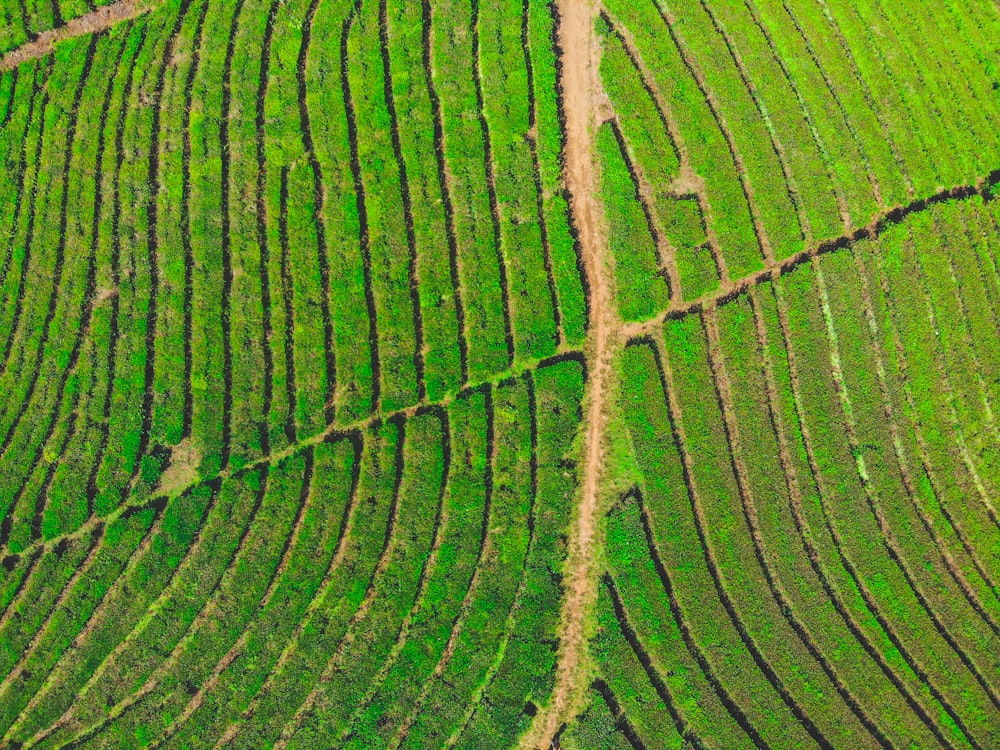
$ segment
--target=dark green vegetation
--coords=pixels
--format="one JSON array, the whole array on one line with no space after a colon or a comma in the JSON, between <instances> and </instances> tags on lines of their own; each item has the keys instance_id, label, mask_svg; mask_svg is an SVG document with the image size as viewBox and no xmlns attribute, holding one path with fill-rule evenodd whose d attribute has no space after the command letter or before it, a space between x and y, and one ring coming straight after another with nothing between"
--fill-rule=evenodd
<instances>
[{"instance_id":1,"label":"dark green vegetation","mask_svg":"<svg viewBox=\"0 0 1000 750\"><path fill-rule=\"evenodd\" d=\"M575 0L165 0L138 18L78 36L0 76L0 748L509 748L555 734L563 748L1000 748L1000 199L1000 7L995 3L868 0ZM0 16L0 54L93 9L85 2L10 1ZM572 194L591 177L575 173L573 116L590 115L594 195ZM570 68L566 45L593 52L593 81ZM563 38L568 13L583 13L594 38ZM585 412L597 452L580 450Z\"/></svg>"},{"instance_id":2,"label":"dark green vegetation","mask_svg":"<svg viewBox=\"0 0 1000 750\"><path fill-rule=\"evenodd\" d=\"M607 0L597 25L604 49L601 71L613 110L612 126L627 149L631 213L607 204L611 237L640 232L646 270L636 270L640 252L625 255L626 273L616 273L619 299L648 302L634 318L652 319L626 343L618 364L628 458L617 468L629 490L614 500L606 518L607 566L598 588L591 704L566 735L566 745L579 748L904 747L990 748L1000 746L1000 623L997 422L1000 223L997 67L1000 14L992 3L686 2ZM709 281L689 241L676 236L675 204L688 189L696 198L719 273ZM670 278L670 302L650 312L649 286ZM621 167L604 159L605 180L620 180Z\"/></svg>"},{"instance_id":3,"label":"dark green vegetation","mask_svg":"<svg viewBox=\"0 0 1000 750\"><path fill-rule=\"evenodd\" d=\"M510 746L553 691L566 539L577 482L574 455L584 387L585 285L563 185L553 8L544 3L177 0L103 32L67 40L53 54L2 74L0 257L0 544L2 567L0 746L13 747L233 746L350 747ZM19 22L6 25L13 45L24 39Z\"/></svg>"}]
</instances>

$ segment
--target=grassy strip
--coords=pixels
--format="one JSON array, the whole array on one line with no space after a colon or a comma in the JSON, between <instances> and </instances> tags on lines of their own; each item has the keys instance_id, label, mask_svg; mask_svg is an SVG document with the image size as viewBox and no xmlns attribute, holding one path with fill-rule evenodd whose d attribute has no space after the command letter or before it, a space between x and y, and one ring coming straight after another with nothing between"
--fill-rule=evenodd
<instances>
[{"instance_id":1,"label":"grassy strip","mask_svg":"<svg viewBox=\"0 0 1000 750\"><path fill-rule=\"evenodd\" d=\"M625 154L622 149L624 144L620 132L614 123L604 123L597 133L597 147L601 160L601 192L609 227L609 241L615 262L618 308L622 318L629 322L650 318L668 306L670 299L669 285L660 267L650 217L642 203Z\"/></svg>"},{"instance_id":2,"label":"grassy strip","mask_svg":"<svg viewBox=\"0 0 1000 750\"><path fill-rule=\"evenodd\" d=\"M332 655L325 664L312 665L318 674L309 693L282 730L278 744L289 747L314 747L327 743L344 729L346 721L357 700L368 691L369 681L404 637L410 614L418 607L428 569L439 534L443 505L442 487L445 480L443 425L439 414L426 413L407 422L399 490L400 500L398 514L405 522L396 526L375 578Z\"/></svg>"},{"instance_id":3,"label":"grassy strip","mask_svg":"<svg viewBox=\"0 0 1000 750\"><path fill-rule=\"evenodd\" d=\"M454 622L460 613L462 599L470 587L482 541L481 534L487 518L485 473L487 424L486 397L482 390L468 393L449 407L450 441L447 452L449 468L440 542L436 563L417 608L410 620L406 642L380 675L373 690L361 698L336 742L337 746L367 748L384 747L416 699L424 680L431 674L445 647Z\"/></svg>"},{"instance_id":4,"label":"grassy strip","mask_svg":"<svg viewBox=\"0 0 1000 750\"><path fill-rule=\"evenodd\" d=\"M141 548L145 547L154 524L162 513L163 505L120 516L109 524L92 563L79 571L81 575L60 594L60 605L55 608L48 619L38 630L35 638L25 651L14 671L10 673L0 688L0 730L5 734L46 679L51 670L89 622L93 614L106 598L117 580Z\"/></svg>"},{"instance_id":5,"label":"grassy strip","mask_svg":"<svg viewBox=\"0 0 1000 750\"><path fill-rule=\"evenodd\" d=\"M864 484L867 504L889 551L930 616L935 628L954 651L995 705L998 701L981 669L982 649L990 650L996 635L965 599L959 581L953 577L935 542L916 516L910 482L901 466L897 455L874 447L893 445L884 403L876 379L877 368L873 343L868 334L855 264L847 253L826 258L814 266L821 306L831 344L832 372L846 418L847 435ZM898 534L896 529L906 529L908 533Z\"/></svg>"},{"instance_id":6,"label":"grassy strip","mask_svg":"<svg viewBox=\"0 0 1000 750\"><path fill-rule=\"evenodd\" d=\"M127 569L104 598L82 632L64 652L36 691L29 695L30 700L8 730L7 736L12 740L25 741L33 737L40 739L41 734L54 727L76 699L77 693L88 680L94 669L120 642L126 630L134 626L166 586L190 545L194 543L212 502L213 494L208 486L200 486L170 503L162 514L146 551L130 563Z\"/></svg>"},{"instance_id":7,"label":"grassy strip","mask_svg":"<svg viewBox=\"0 0 1000 750\"><path fill-rule=\"evenodd\" d=\"M579 361L567 360L537 369L530 378L529 407L532 412L532 439L535 468L534 505L528 523L531 539L518 593L511 613L513 627L508 623L492 672L473 697L475 710L466 720L457 737L453 734L454 746L473 748L510 745L528 729L535 709L544 705L554 683L556 655L553 645L557 640L559 613L552 603L562 597L561 572L565 557L565 529L569 523L577 485L574 441L582 418L580 407L583 394L585 373Z\"/></svg>"},{"instance_id":8,"label":"grassy strip","mask_svg":"<svg viewBox=\"0 0 1000 750\"><path fill-rule=\"evenodd\" d=\"M666 322L664 333L666 355L675 392L678 431L682 433L684 449L699 460L691 462L690 481L699 506L694 517L713 578L724 583L718 595L748 650L788 707L815 741L823 746L851 745L867 741L867 732L842 702L827 674L821 671L814 652L809 650L797 621L785 615L788 605L759 534L754 500L746 491L745 473L731 455L739 446L738 434L723 413L728 398L723 386L728 381L717 360L710 362L709 341L704 320L691 315L682 320ZM715 498L715 502L702 502L701 498Z\"/></svg>"},{"instance_id":9,"label":"grassy strip","mask_svg":"<svg viewBox=\"0 0 1000 750\"><path fill-rule=\"evenodd\" d=\"M503 0L477 6L476 37L484 127L491 164L489 168L489 186L494 191L499 233L499 244L503 259L516 357L522 359L543 358L554 354L559 338L559 318L558 303L549 252L547 231L541 206L531 142L533 123L533 83L528 54L524 48L524 5L522 0Z\"/></svg>"},{"instance_id":10,"label":"grassy strip","mask_svg":"<svg viewBox=\"0 0 1000 750\"><path fill-rule=\"evenodd\" d=\"M843 188L836 176L824 142L816 130L810 109L791 83L784 63L771 52L768 37L747 5L741 2L723 0L715 3L701 3L709 15L716 32L723 41L770 137L791 193L812 242L837 237L842 231L841 209L846 202ZM791 101L796 101L797 108L790 106Z\"/></svg>"},{"instance_id":11,"label":"grassy strip","mask_svg":"<svg viewBox=\"0 0 1000 750\"><path fill-rule=\"evenodd\" d=\"M632 494L608 516L608 550L614 587L606 586L609 605L618 603L617 611L597 609L601 628L594 642L595 654L602 672L613 687L626 681L637 686L639 696L652 689L651 698L664 706L681 735L689 739L696 738L706 746L753 747L756 739L738 708L734 713L729 692L715 682L715 674L704 659L704 652L692 641L685 620L677 621L673 591L664 588L666 570L658 570L658 555L648 546L647 527L638 495ZM625 662L614 659L623 646L634 653L625 652ZM628 693L620 691L625 701ZM632 616L624 620L626 611Z\"/></svg>"},{"instance_id":12,"label":"grassy strip","mask_svg":"<svg viewBox=\"0 0 1000 750\"><path fill-rule=\"evenodd\" d=\"M707 97L701 77L692 66L673 36L673 29L652 3L633 0L612 0L607 5L620 29L622 19L630 19L627 30L632 37L636 51L653 75L655 87L669 107L669 115L675 120L694 172L705 180L705 193L709 207L707 223L716 236L730 274L735 279L760 268L764 249L755 232L754 213L756 209L740 154L729 133L713 99ZM672 44L660 44L661 33L670 34Z\"/></svg>"},{"instance_id":13,"label":"grassy strip","mask_svg":"<svg viewBox=\"0 0 1000 750\"><path fill-rule=\"evenodd\" d=\"M445 443L440 414L429 413L416 418L408 426L413 444L405 457L402 491L405 506L413 506L401 512L408 520L404 529L398 531L391 542L392 552L379 577L367 594L366 599L308 697L282 732L281 745L289 747L311 747L329 743L346 729L351 713L372 690L371 677L385 671L405 646L414 614L423 606L422 595L426 593L428 577L435 575L444 507Z\"/></svg>"},{"instance_id":14,"label":"grassy strip","mask_svg":"<svg viewBox=\"0 0 1000 750\"><path fill-rule=\"evenodd\" d=\"M557 11L554 0L547 3L526 2L522 18L522 45L529 56L534 156L536 164L536 187L541 199L551 270L556 290L562 344L577 347L582 345L587 327L588 305L586 294L587 280L573 226L563 179L562 155L564 135L556 43Z\"/></svg>"},{"instance_id":15,"label":"grassy strip","mask_svg":"<svg viewBox=\"0 0 1000 750\"><path fill-rule=\"evenodd\" d=\"M354 507L353 493L359 474L360 441L353 437L316 445L311 464L307 463L296 524L291 536L286 537L282 560L254 617L235 643L196 689L184 709L155 740L155 747L186 747L198 737L218 737L229 721L235 719L260 688L300 620L289 613L305 616L309 611L311 602L339 561L339 554Z\"/></svg>"},{"instance_id":16,"label":"grassy strip","mask_svg":"<svg viewBox=\"0 0 1000 750\"><path fill-rule=\"evenodd\" d=\"M783 278L780 297L788 323L787 335L798 362L798 383L804 408L801 416L812 436L812 450L822 475L827 496L823 520L836 541L838 552L871 613L877 616L893 647L898 650L912 670L924 679L932 696L944 706L952 730L975 746L978 742L968 726L983 725L985 707L952 644L948 644L928 613L926 600L912 584L890 541L885 539L871 511L859 503L863 497L871 502L864 466L852 452L844 414L831 372L831 348L822 332L825 327L820 303L809 267L802 267Z\"/></svg>"},{"instance_id":17,"label":"grassy strip","mask_svg":"<svg viewBox=\"0 0 1000 750\"><path fill-rule=\"evenodd\" d=\"M600 633L596 646L599 650L603 673L621 698L617 708L624 726L629 727L634 744L667 748L704 747L699 738L684 726L669 695L664 700L661 696L665 694L661 677L653 669L648 656L638 643L619 594L610 578L606 578L598 593L597 611Z\"/></svg>"},{"instance_id":18,"label":"grassy strip","mask_svg":"<svg viewBox=\"0 0 1000 750\"><path fill-rule=\"evenodd\" d=\"M217 663L239 637L259 609L272 583L301 506L308 494L302 492L310 480L312 458L308 451L281 462L268 472L264 493L257 510L225 572L182 639L162 659L156 670L135 694L110 712L114 719L98 733L87 737L88 747L118 747L134 738L142 746L161 741L164 729L177 716Z\"/></svg>"},{"instance_id":19,"label":"grassy strip","mask_svg":"<svg viewBox=\"0 0 1000 750\"><path fill-rule=\"evenodd\" d=\"M749 298L733 301L718 309L719 350L727 373L734 421L739 437L738 459L744 474L745 491L753 498L756 521L762 542L770 551L774 573L788 602L783 608L804 632L807 644L830 678L838 694L881 746L904 745L923 736L923 729L891 681L881 673L872 670L870 658L852 630L852 622L845 622L816 564L814 550L799 534L794 506L798 489L793 466L785 466L788 458L781 443L779 405L772 404L769 389L766 351L757 334L757 303Z\"/></svg>"},{"instance_id":20,"label":"grassy strip","mask_svg":"<svg viewBox=\"0 0 1000 750\"><path fill-rule=\"evenodd\" d=\"M626 410L628 429L646 485L658 559L662 558L663 571L672 571L672 580L661 584L671 600L671 610L688 643L688 649L715 688L728 712L754 743L775 744L793 741L806 745L811 743L801 724L795 720L753 660L723 602L711 554L704 544L693 515L696 509L691 494L689 470L684 461L673 408L667 409L667 398L671 398L655 348L650 344L638 343L626 349L625 377L635 383L626 393L643 394L633 402L636 408ZM719 644L719 648L710 650L699 644L708 643ZM683 555L686 565L677 558ZM662 515L669 512L669 521Z\"/></svg>"},{"instance_id":21,"label":"grassy strip","mask_svg":"<svg viewBox=\"0 0 1000 750\"><path fill-rule=\"evenodd\" d=\"M280 656L250 702L224 735L229 746L254 747L275 742L284 724L302 703L348 629L349 625L384 566L399 509L399 491L402 472L402 427L399 421L393 421L374 428L361 470L356 516L345 539L345 547L337 555L336 568L332 569L315 595L291 639L285 642Z\"/></svg>"},{"instance_id":22,"label":"grassy strip","mask_svg":"<svg viewBox=\"0 0 1000 750\"><path fill-rule=\"evenodd\" d=\"M416 273L420 316L423 322L423 381L426 398L432 402L461 386L466 348L462 304L457 282L451 272L451 256L454 238L445 204L437 160L437 147L429 74L424 62L427 49L422 4L397 0L386 0L382 46L383 54L388 56L392 95L396 114L394 129L402 159L401 171L406 173L416 259ZM407 127L399 129L398 121L407 122Z\"/></svg>"},{"instance_id":23,"label":"grassy strip","mask_svg":"<svg viewBox=\"0 0 1000 750\"><path fill-rule=\"evenodd\" d=\"M438 112L443 160L438 164L447 181L455 237L456 263L464 307L465 330L477 332L468 341L468 380L477 381L505 368L511 362L512 348L508 341L507 303L502 286L499 252L488 195L481 189L487 182L484 133L476 116L479 110L476 87L470 75L475 63L471 44L472 10L468 0L445 0L433 5L429 38L431 48L430 65Z\"/></svg>"}]
</instances>

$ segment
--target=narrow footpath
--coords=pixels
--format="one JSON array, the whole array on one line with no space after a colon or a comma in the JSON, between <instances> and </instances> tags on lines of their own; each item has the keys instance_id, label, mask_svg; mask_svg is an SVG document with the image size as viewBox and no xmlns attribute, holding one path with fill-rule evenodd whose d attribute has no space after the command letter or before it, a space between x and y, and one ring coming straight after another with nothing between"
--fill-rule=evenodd
<instances>
[{"instance_id":1,"label":"narrow footpath","mask_svg":"<svg viewBox=\"0 0 1000 750\"><path fill-rule=\"evenodd\" d=\"M9 70L29 60L37 59L52 52L59 41L70 38L103 31L118 23L137 17L151 9L152 5L145 0L121 0L106 6L103 6L71 20L59 27L39 34L36 38L8 52L0 58L0 71Z\"/></svg>"},{"instance_id":2,"label":"narrow footpath","mask_svg":"<svg viewBox=\"0 0 1000 750\"><path fill-rule=\"evenodd\" d=\"M593 0L559 0L559 53L561 61L561 89L566 132L565 157L565 176L589 285L590 329L586 350L589 376L581 492L571 535L565 576L566 593L561 616L562 628L555 688L548 706L522 740L521 748L550 749L561 726L570 719L578 699L585 688L586 616L596 598L595 537L604 452L607 386L610 378L619 325L609 282L610 270L606 256L606 234L593 158L593 138L600 109L599 49L594 28L599 5Z\"/></svg>"}]
</instances>

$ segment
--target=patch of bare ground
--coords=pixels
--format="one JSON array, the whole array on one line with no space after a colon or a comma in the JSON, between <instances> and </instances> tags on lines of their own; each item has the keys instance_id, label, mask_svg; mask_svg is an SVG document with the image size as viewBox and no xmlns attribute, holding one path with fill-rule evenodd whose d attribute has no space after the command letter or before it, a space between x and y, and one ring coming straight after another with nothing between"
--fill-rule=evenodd
<instances>
[{"instance_id":1,"label":"patch of bare ground","mask_svg":"<svg viewBox=\"0 0 1000 750\"><path fill-rule=\"evenodd\" d=\"M120 22L138 17L152 8L152 3L147 0L122 0L96 9L76 18L57 28L41 33L35 39L12 50L0 57L0 70L10 70L29 60L40 58L54 51L56 44L65 39L100 32Z\"/></svg>"},{"instance_id":2,"label":"patch of bare ground","mask_svg":"<svg viewBox=\"0 0 1000 750\"><path fill-rule=\"evenodd\" d=\"M172 448L168 469L163 472L157 490L158 494L173 495L194 484L199 479L198 470L202 457L201 451L195 446L190 438L186 438Z\"/></svg>"}]
</instances>

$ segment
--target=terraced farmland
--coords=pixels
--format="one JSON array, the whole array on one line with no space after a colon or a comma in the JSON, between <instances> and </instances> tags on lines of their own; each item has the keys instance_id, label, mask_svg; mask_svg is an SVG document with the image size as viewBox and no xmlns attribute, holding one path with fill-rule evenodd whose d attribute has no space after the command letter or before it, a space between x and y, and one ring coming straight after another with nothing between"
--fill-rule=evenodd
<instances>
[{"instance_id":1,"label":"terraced farmland","mask_svg":"<svg viewBox=\"0 0 1000 750\"><path fill-rule=\"evenodd\" d=\"M1000 748L1000 424L994 406L1000 393L1000 5L849 0L422 0L178 0L105 6L16 2L0 20L0 402L0 747L593 748Z\"/></svg>"}]
</instances>

